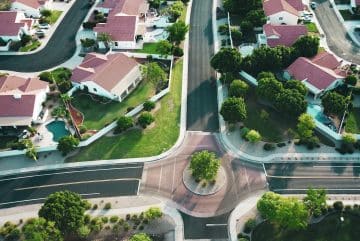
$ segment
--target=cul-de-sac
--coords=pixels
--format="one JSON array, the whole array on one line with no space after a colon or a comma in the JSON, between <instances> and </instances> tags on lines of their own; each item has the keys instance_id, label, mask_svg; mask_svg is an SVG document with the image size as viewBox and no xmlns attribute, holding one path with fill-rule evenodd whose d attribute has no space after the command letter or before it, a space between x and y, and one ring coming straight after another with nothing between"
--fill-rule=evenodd
<instances>
[{"instance_id":1,"label":"cul-de-sac","mask_svg":"<svg viewBox=\"0 0 360 241\"><path fill-rule=\"evenodd\" d=\"M0 241L289 241L360 241L360 202L360 0L0 0Z\"/></svg>"}]
</instances>

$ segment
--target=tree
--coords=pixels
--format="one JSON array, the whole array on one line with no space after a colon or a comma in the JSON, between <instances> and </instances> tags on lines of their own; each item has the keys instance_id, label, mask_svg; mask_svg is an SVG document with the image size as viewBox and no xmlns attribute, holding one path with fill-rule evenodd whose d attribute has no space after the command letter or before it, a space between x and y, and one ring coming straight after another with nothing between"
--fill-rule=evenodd
<instances>
[{"instance_id":1,"label":"tree","mask_svg":"<svg viewBox=\"0 0 360 241\"><path fill-rule=\"evenodd\" d=\"M251 60L253 63L255 69L253 70L257 73L261 72L262 71L267 71L274 72L279 71L282 67L282 59L281 52L276 48L272 48L263 46L259 48L256 48L253 52L251 56Z\"/></svg>"},{"instance_id":2,"label":"tree","mask_svg":"<svg viewBox=\"0 0 360 241\"><path fill-rule=\"evenodd\" d=\"M172 22L175 22L181 15L184 9L184 3L181 1L176 1L172 4L165 10L167 14L169 14L171 18Z\"/></svg>"},{"instance_id":3,"label":"tree","mask_svg":"<svg viewBox=\"0 0 360 241\"><path fill-rule=\"evenodd\" d=\"M150 111L155 108L156 103L153 101L148 100L143 103L143 107L145 111Z\"/></svg>"},{"instance_id":4,"label":"tree","mask_svg":"<svg viewBox=\"0 0 360 241\"><path fill-rule=\"evenodd\" d=\"M185 39L185 36L189 29L189 26L184 23L186 22L180 21L179 21L175 23L166 28L166 29L169 33L168 41L169 39L169 41L178 45Z\"/></svg>"},{"instance_id":5,"label":"tree","mask_svg":"<svg viewBox=\"0 0 360 241\"><path fill-rule=\"evenodd\" d=\"M153 207L149 208L149 209L145 211L144 216L146 218L149 220L153 220L159 218L160 218L164 215L163 214L160 208L156 207Z\"/></svg>"},{"instance_id":6,"label":"tree","mask_svg":"<svg viewBox=\"0 0 360 241\"><path fill-rule=\"evenodd\" d=\"M54 81L52 77L52 76L51 72L47 71L40 73L38 77L42 80L50 83L53 83Z\"/></svg>"},{"instance_id":7,"label":"tree","mask_svg":"<svg viewBox=\"0 0 360 241\"><path fill-rule=\"evenodd\" d=\"M212 57L210 62L212 67L218 72L222 74L227 73L236 73L240 71L242 59L240 52L234 48L221 48L219 52Z\"/></svg>"},{"instance_id":8,"label":"tree","mask_svg":"<svg viewBox=\"0 0 360 241\"><path fill-rule=\"evenodd\" d=\"M43 18L44 17L47 18L45 17L50 17L52 14L51 10L47 9L42 9L40 12Z\"/></svg>"},{"instance_id":9,"label":"tree","mask_svg":"<svg viewBox=\"0 0 360 241\"><path fill-rule=\"evenodd\" d=\"M243 98L239 98L231 97L226 100L223 103L221 107L220 113L226 122L233 123L239 122L245 120L247 115L246 106Z\"/></svg>"},{"instance_id":10,"label":"tree","mask_svg":"<svg viewBox=\"0 0 360 241\"><path fill-rule=\"evenodd\" d=\"M277 47L273 48L281 57L281 67L282 69L286 68L294 62L297 57L293 47L288 47L281 45L279 46L275 46Z\"/></svg>"},{"instance_id":11,"label":"tree","mask_svg":"<svg viewBox=\"0 0 360 241\"><path fill-rule=\"evenodd\" d=\"M1 1L0 2L0 11L6 11L10 10L12 1L10 0L3 0Z\"/></svg>"},{"instance_id":12,"label":"tree","mask_svg":"<svg viewBox=\"0 0 360 241\"><path fill-rule=\"evenodd\" d=\"M254 29L254 27L252 23L252 22L245 20L241 22L240 25L241 33L242 31L243 35L248 36L252 33L253 33Z\"/></svg>"},{"instance_id":13,"label":"tree","mask_svg":"<svg viewBox=\"0 0 360 241\"><path fill-rule=\"evenodd\" d=\"M293 89L298 91L301 95L306 96L307 92L307 88L306 87L301 81L295 80L289 80L284 83L284 87L287 89Z\"/></svg>"},{"instance_id":14,"label":"tree","mask_svg":"<svg viewBox=\"0 0 360 241\"><path fill-rule=\"evenodd\" d=\"M306 111L307 105L307 103L303 95L298 92L297 90L293 89L284 89L278 94L276 98L275 107L280 111L290 116L297 117L299 116Z\"/></svg>"},{"instance_id":15,"label":"tree","mask_svg":"<svg viewBox=\"0 0 360 241\"><path fill-rule=\"evenodd\" d=\"M124 116L120 116L117 121L117 125L114 131L115 134L120 133L127 130L132 127L133 127L134 123L133 118L131 117Z\"/></svg>"},{"instance_id":16,"label":"tree","mask_svg":"<svg viewBox=\"0 0 360 241\"><path fill-rule=\"evenodd\" d=\"M314 189L310 188L307 190L307 194L305 198L304 199L304 203L307 208L311 214L317 216L321 215L323 209L326 208L326 191L323 189Z\"/></svg>"},{"instance_id":17,"label":"tree","mask_svg":"<svg viewBox=\"0 0 360 241\"><path fill-rule=\"evenodd\" d=\"M37 154L36 150L34 146L30 147L26 149L26 154L25 152L26 157L27 157L36 161L37 161Z\"/></svg>"},{"instance_id":18,"label":"tree","mask_svg":"<svg viewBox=\"0 0 360 241\"><path fill-rule=\"evenodd\" d=\"M244 15L245 16L249 11L257 9L260 9L262 5L262 1L260 0L224 0L223 3L225 10L231 13L242 15Z\"/></svg>"},{"instance_id":19,"label":"tree","mask_svg":"<svg viewBox=\"0 0 360 241\"><path fill-rule=\"evenodd\" d=\"M262 138L258 131L254 130L250 130L246 135L246 139L251 142L254 143L259 142L261 139Z\"/></svg>"},{"instance_id":20,"label":"tree","mask_svg":"<svg viewBox=\"0 0 360 241\"><path fill-rule=\"evenodd\" d=\"M56 241L60 241L64 240L59 230L55 227L55 223L51 221L48 221L43 218L39 217L41 218L35 218L29 219L23 227L22 232L23 230L24 240L26 241L47 240Z\"/></svg>"},{"instance_id":21,"label":"tree","mask_svg":"<svg viewBox=\"0 0 360 241\"><path fill-rule=\"evenodd\" d=\"M71 135L67 135L69 136L64 136L59 139L57 149L64 155L66 155L75 149L79 144L79 140L75 137Z\"/></svg>"},{"instance_id":22,"label":"tree","mask_svg":"<svg viewBox=\"0 0 360 241\"><path fill-rule=\"evenodd\" d=\"M299 56L308 57L312 57L316 55L318 53L319 43L320 42L318 37L307 35L309 36L303 36L298 39L293 45L295 51L298 57Z\"/></svg>"},{"instance_id":23,"label":"tree","mask_svg":"<svg viewBox=\"0 0 360 241\"><path fill-rule=\"evenodd\" d=\"M346 97L345 97L342 95L335 92L328 92L322 97L321 101L324 108L324 112L327 114L334 114L340 116L344 113L346 107L347 101Z\"/></svg>"},{"instance_id":24,"label":"tree","mask_svg":"<svg viewBox=\"0 0 360 241\"><path fill-rule=\"evenodd\" d=\"M86 200L84 200L76 193L68 191L60 191L49 195L45 201L45 202L39 211L39 216L47 220L55 223L55 227L59 229L64 235L75 234L79 231L77 230L84 225L84 214L89 204Z\"/></svg>"},{"instance_id":25,"label":"tree","mask_svg":"<svg viewBox=\"0 0 360 241\"><path fill-rule=\"evenodd\" d=\"M257 10L252 10L246 14L245 19L251 23L256 27L261 27L265 24L267 19L266 18L264 11L261 9L255 9Z\"/></svg>"},{"instance_id":26,"label":"tree","mask_svg":"<svg viewBox=\"0 0 360 241\"><path fill-rule=\"evenodd\" d=\"M315 122L312 116L306 113L303 113L298 119L297 130L300 140L301 140L305 141L309 139L313 136L313 132L316 126Z\"/></svg>"},{"instance_id":27,"label":"tree","mask_svg":"<svg viewBox=\"0 0 360 241\"><path fill-rule=\"evenodd\" d=\"M204 180L209 181L216 180L217 174L220 167L220 160L216 158L216 157L215 153L206 150L204 151L196 152L191 156L190 169L192 171L192 175L195 179L200 180Z\"/></svg>"},{"instance_id":28,"label":"tree","mask_svg":"<svg viewBox=\"0 0 360 241\"><path fill-rule=\"evenodd\" d=\"M276 79L275 75L271 72L265 71L260 72L257 76L257 80L258 78L259 80L265 78L267 78Z\"/></svg>"},{"instance_id":29,"label":"tree","mask_svg":"<svg viewBox=\"0 0 360 241\"><path fill-rule=\"evenodd\" d=\"M68 103L72 101L71 100L73 99L73 97L67 94L61 94L60 97L64 103Z\"/></svg>"},{"instance_id":30,"label":"tree","mask_svg":"<svg viewBox=\"0 0 360 241\"><path fill-rule=\"evenodd\" d=\"M173 47L171 43L167 40L160 40L157 45L156 49L158 53L162 56L166 56L170 54L171 54L172 50L172 46Z\"/></svg>"},{"instance_id":31,"label":"tree","mask_svg":"<svg viewBox=\"0 0 360 241\"><path fill-rule=\"evenodd\" d=\"M258 85L256 89L256 91L257 95L261 98L269 101L272 103L274 103L276 101L277 95L283 91L283 86L281 82L274 78L263 78L259 80L258 81Z\"/></svg>"},{"instance_id":32,"label":"tree","mask_svg":"<svg viewBox=\"0 0 360 241\"><path fill-rule=\"evenodd\" d=\"M143 233L136 233L138 234L134 234L133 237L132 235L129 241L152 241L152 240L147 234Z\"/></svg>"},{"instance_id":33,"label":"tree","mask_svg":"<svg viewBox=\"0 0 360 241\"><path fill-rule=\"evenodd\" d=\"M162 89L162 88L166 82L167 78L167 76L164 70L160 67L158 63L154 62L149 62L142 66L141 67L141 72L143 80L147 81L153 84L154 87L158 90Z\"/></svg>"},{"instance_id":34,"label":"tree","mask_svg":"<svg viewBox=\"0 0 360 241\"><path fill-rule=\"evenodd\" d=\"M229 96L234 97L242 97L246 96L247 93L249 89L249 87L247 83L241 80L232 80L234 81L230 84L229 91Z\"/></svg>"},{"instance_id":35,"label":"tree","mask_svg":"<svg viewBox=\"0 0 360 241\"><path fill-rule=\"evenodd\" d=\"M354 75L348 75L345 79L345 84L349 85L354 86L357 84L357 77Z\"/></svg>"},{"instance_id":36,"label":"tree","mask_svg":"<svg viewBox=\"0 0 360 241\"><path fill-rule=\"evenodd\" d=\"M97 36L97 41L103 42L106 46L109 46L112 41L113 38L112 37L109 33L103 32L102 33L98 33Z\"/></svg>"},{"instance_id":37,"label":"tree","mask_svg":"<svg viewBox=\"0 0 360 241\"><path fill-rule=\"evenodd\" d=\"M266 192L257 203L257 208L261 215L265 218L272 222L277 224L284 228L295 229L301 229L306 227L308 218L308 212L303 202L301 202L295 198L286 198L272 192Z\"/></svg>"},{"instance_id":38,"label":"tree","mask_svg":"<svg viewBox=\"0 0 360 241\"><path fill-rule=\"evenodd\" d=\"M94 39L88 38L84 38L86 39L80 39L81 44L83 48L89 48L95 46L96 41Z\"/></svg>"},{"instance_id":39,"label":"tree","mask_svg":"<svg viewBox=\"0 0 360 241\"><path fill-rule=\"evenodd\" d=\"M239 46L241 44L242 36L243 38L242 32L236 29L231 29L231 35L233 42L233 43L235 46Z\"/></svg>"},{"instance_id":40,"label":"tree","mask_svg":"<svg viewBox=\"0 0 360 241\"><path fill-rule=\"evenodd\" d=\"M143 128L145 128L153 122L154 122L155 118L153 117L151 113L144 111L146 112L142 112L139 117L138 120L139 125Z\"/></svg>"},{"instance_id":41,"label":"tree","mask_svg":"<svg viewBox=\"0 0 360 241\"><path fill-rule=\"evenodd\" d=\"M342 139L345 144L352 144L356 143L356 136L355 138L354 134L350 133L345 133L342 135Z\"/></svg>"}]
</instances>

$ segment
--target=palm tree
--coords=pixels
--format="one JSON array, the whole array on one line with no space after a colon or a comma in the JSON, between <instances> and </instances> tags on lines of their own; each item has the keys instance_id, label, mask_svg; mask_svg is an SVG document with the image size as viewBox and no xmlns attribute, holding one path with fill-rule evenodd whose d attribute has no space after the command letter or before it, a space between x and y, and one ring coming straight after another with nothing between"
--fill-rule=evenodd
<instances>
[{"instance_id":1,"label":"palm tree","mask_svg":"<svg viewBox=\"0 0 360 241\"><path fill-rule=\"evenodd\" d=\"M111 48L111 44L110 44L112 41L112 36L108 33L102 32L104 33L99 33L97 36L97 40L101 42L103 42Z\"/></svg>"},{"instance_id":2,"label":"palm tree","mask_svg":"<svg viewBox=\"0 0 360 241\"><path fill-rule=\"evenodd\" d=\"M69 103L73 98L74 97L67 95L69 94L61 94L60 96L64 103Z\"/></svg>"}]
</instances>

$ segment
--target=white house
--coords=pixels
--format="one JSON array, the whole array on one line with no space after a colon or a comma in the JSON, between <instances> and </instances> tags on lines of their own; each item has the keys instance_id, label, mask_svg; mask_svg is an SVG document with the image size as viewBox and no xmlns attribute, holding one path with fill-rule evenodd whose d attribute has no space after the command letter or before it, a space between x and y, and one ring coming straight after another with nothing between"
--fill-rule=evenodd
<instances>
[{"instance_id":1,"label":"white house","mask_svg":"<svg viewBox=\"0 0 360 241\"><path fill-rule=\"evenodd\" d=\"M331 90L335 88L341 84L346 76L346 72L341 69L341 62L337 60L333 54L327 52L323 52L310 59L304 57L300 57L285 70L284 76L287 80L292 78L303 82L309 91L316 98L320 96L327 91Z\"/></svg>"},{"instance_id":2,"label":"white house","mask_svg":"<svg viewBox=\"0 0 360 241\"><path fill-rule=\"evenodd\" d=\"M29 126L34 122L38 122L41 118L39 116L43 108L42 104L46 99L47 94L50 90L47 82L42 81L38 78L24 78L16 76L2 76L0 79L0 127L5 126Z\"/></svg>"},{"instance_id":3,"label":"white house","mask_svg":"<svg viewBox=\"0 0 360 241\"><path fill-rule=\"evenodd\" d=\"M32 21L33 20L25 19L25 18L24 14L20 12L10 11L0 11L0 38L2 38L2 40L6 42L11 41L18 41L20 40L22 35L25 34L29 34L30 29Z\"/></svg>"},{"instance_id":4,"label":"white house","mask_svg":"<svg viewBox=\"0 0 360 241\"><path fill-rule=\"evenodd\" d=\"M90 93L118 101L122 101L141 81L141 77L140 64L134 59L129 57L122 53L108 54L106 55L94 53L88 53L81 64L73 70L71 80L74 86L78 86L81 89L87 89Z\"/></svg>"},{"instance_id":5,"label":"white house","mask_svg":"<svg viewBox=\"0 0 360 241\"><path fill-rule=\"evenodd\" d=\"M42 9L51 9L53 0L12 0L11 10L16 11L22 11L28 17L34 18L38 18L42 15L40 13Z\"/></svg>"},{"instance_id":6,"label":"white house","mask_svg":"<svg viewBox=\"0 0 360 241\"><path fill-rule=\"evenodd\" d=\"M267 17L268 23L276 25L280 25L284 24L289 25L295 25L298 23L300 14L304 9L304 5L302 4L301 0L293 0L289 1L283 0L265 0L263 3L263 7L265 14Z\"/></svg>"},{"instance_id":7,"label":"white house","mask_svg":"<svg viewBox=\"0 0 360 241\"><path fill-rule=\"evenodd\" d=\"M360 0L351 0L350 3L351 7L354 8L358 8L356 7L360 6Z\"/></svg>"}]
</instances>

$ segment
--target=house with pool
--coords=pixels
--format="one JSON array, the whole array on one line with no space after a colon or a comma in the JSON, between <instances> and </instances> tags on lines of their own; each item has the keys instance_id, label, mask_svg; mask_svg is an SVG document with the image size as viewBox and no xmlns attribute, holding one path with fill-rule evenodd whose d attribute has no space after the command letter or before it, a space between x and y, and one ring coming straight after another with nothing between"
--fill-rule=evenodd
<instances>
[{"instance_id":1,"label":"house with pool","mask_svg":"<svg viewBox=\"0 0 360 241\"><path fill-rule=\"evenodd\" d=\"M71 81L75 87L82 90L86 90L90 93L113 100L120 101L124 100L129 93L140 83L141 79L140 63L134 59L122 53L112 53L106 54L90 53L85 56L82 63L72 71Z\"/></svg>"},{"instance_id":2,"label":"house with pool","mask_svg":"<svg viewBox=\"0 0 360 241\"><path fill-rule=\"evenodd\" d=\"M35 123L42 123L46 117L47 113L43 109L42 103L46 100L47 94L50 90L47 82L42 81L38 78L26 78L10 75L0 77L0 128L7 127L11 127L15 128L19 127L30 126Z\"/></svg>"},{"instance_id":3,"label":"house with pool","mask_svg":"<svg viewBox=\"0 0 360 241\"><path fill-rule=\"evenodd\" d=\"M307 88L310 93L314 96L314 99L317 99L327 91L334 89L343 83L346 76L346 71L342 67L342 62L337 59L334 55L330 53L325 51L316 55L315 57L311 58L300 57L293 62L284 72L285 79L295 79L303 82Z\"/></svg>"}]
</instances>

